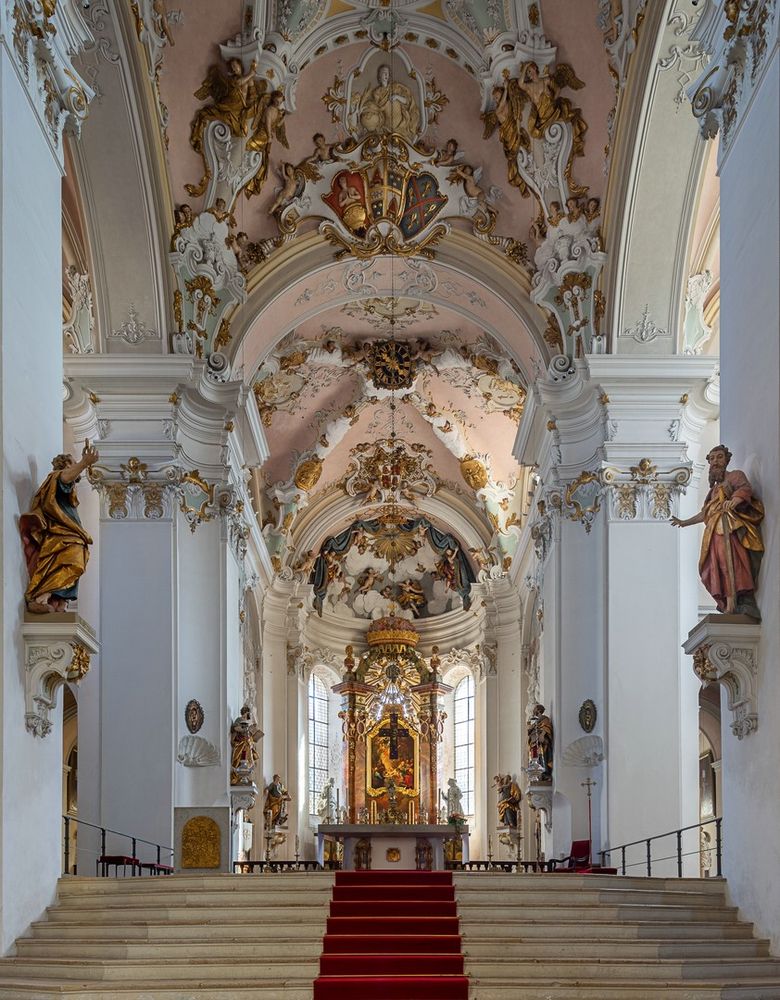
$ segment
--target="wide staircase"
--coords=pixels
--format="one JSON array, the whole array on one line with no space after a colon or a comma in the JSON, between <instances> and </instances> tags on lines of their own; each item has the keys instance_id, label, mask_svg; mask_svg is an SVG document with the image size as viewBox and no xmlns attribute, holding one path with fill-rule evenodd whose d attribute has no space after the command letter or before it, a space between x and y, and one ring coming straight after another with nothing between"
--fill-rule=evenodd
<instances>
[{"instance_id":1,"label":"wide staircase","mask_svg":"<svg viewBox=\"0 0 780 1000\"><path fill-rule=\"evenodd\" d=\"M736 908L726 906L724 880L642 878L592 875L515 875L469 873L454 875L463 951L473 997L482 1000L732 1000L780 1000L780 961L770 958L766 941L754 939L752 925L738 921Z\"/></svg>"},{"instance_id":2,"label":"wide staircase","mask_svg":"<svg viewBox=\"0 0 780 1000\"><path fill-rule=\"evenodd\" d=\"M16 957L0 960L0 1000L44 1000L65 996L72 1000L277 1000L311 1000L313 979L317 976L334 874L313 872L254 875L181 875L153 878L61 878L57 905L49 908L45 919L31 925L30 936L17 941Z\"/></svg>"},{"instance_id":3,"label":"wide staircase","mask_svg":"<svg viewBox=\"0 0 780 1000\"><path fill-rule=\"evenodd\" d=\"M780 1000L780 964L726 902L723 881L566 875L376 872L355 873L300 873L112 879L71 878L60 881L58 903L17 942L16 956L0 960L0 1000L48 1000L66 995L71 1000L461 1000L754 1000Z\"/></svg>"}]
</instances>

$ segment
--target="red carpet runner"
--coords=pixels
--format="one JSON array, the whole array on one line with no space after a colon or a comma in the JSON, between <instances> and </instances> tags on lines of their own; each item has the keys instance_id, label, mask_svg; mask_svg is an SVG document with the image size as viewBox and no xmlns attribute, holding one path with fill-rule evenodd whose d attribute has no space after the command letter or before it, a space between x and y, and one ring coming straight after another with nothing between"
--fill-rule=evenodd
<instances>
[{"instance_id":1,"label":"red carpet runner","mask_svg":"<svg viewBox=\"0 0 780 1000\"><path fill-rule=\"evenodd\" d=\"M314 1000L468 1000L468 979L463 973L463 958L451 872L381 871L338 871L336 878L321 958L320 975L314 982Z\"/></svg>"}]
</instances>

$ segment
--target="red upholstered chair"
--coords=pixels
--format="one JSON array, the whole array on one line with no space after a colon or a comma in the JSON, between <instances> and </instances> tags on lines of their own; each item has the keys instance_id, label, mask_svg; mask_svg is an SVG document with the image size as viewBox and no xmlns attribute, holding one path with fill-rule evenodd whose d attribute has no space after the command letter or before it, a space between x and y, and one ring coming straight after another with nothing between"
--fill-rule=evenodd
<instances>
[{"instance_id":1,"label":"red upholstered chair","mask_svg":"<svg viewBox=\"0 0 780 1000\"><path fill-rule=\"evenodd\" d=\"M605 868L591 862L590 840L573 841L569 857L561 859L551 859L548 863L548 871L562 873L580 873L617 874L617 868Z\"/></svg>"}]
</instances>

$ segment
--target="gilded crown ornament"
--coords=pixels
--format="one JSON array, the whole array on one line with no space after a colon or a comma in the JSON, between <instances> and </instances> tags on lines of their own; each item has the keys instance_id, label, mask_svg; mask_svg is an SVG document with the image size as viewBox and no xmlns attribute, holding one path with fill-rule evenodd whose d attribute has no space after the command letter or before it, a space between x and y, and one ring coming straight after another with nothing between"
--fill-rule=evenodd
<instances>
[{"instance_id":1,"label":"gilded crown ornament","mask_svg":"<svg viewBox=\"0 0 780 1000\"><path fill-rule=\"evenodd\" d=\"M367 632L366 641L370 647L391 645L416 647L420 639L420 635L414 626L408 620L390 615L373 621Z\"/></svg>"}]
</instances>

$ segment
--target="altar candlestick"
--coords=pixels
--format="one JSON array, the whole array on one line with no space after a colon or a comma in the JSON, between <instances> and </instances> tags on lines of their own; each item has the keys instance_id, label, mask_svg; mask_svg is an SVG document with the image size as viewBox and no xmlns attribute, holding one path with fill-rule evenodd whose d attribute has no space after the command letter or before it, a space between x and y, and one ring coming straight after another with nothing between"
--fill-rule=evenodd
<instances>
[{"instance_id":1,"label":"altar candlestick","mask_svg":"<svg viewBox=\"0 0 780 1000\"><path fill-rule=\"evenodd\" d=\"M336 791L336 823L340 822L340 790L337 786Z\"/></svg>"}]
</instances>

